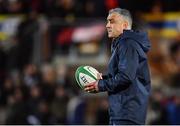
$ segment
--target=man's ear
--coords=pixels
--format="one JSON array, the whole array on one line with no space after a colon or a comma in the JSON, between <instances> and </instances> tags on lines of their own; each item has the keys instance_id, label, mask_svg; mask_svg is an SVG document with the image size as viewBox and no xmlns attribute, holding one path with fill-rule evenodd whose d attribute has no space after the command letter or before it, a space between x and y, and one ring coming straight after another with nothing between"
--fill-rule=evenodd
<instances>
[{"instance_id":1,"label":"man's ear","mask_svg":"<svg viewBox=\"0 0 180 126\"><path fill-rule=\"evenodd\" d=\"M128 22L125 20L123 23L123 28L126 29L128 28Z\"/></svg>"}]
</instances>

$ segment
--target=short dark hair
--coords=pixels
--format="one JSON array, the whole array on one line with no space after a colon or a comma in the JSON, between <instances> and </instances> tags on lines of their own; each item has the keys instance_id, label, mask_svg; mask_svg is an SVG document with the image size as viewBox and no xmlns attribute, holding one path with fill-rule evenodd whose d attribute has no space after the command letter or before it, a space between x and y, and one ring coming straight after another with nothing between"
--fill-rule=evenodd
<instances>
[{"instance_id":1,"label":"short dark hair","mask_svg":"<svg viewBox=\"0 0 180 126\"><path fill-rule=\"evenodd\" d=\"M116 8L109 10L109 14L116 13L117 13L122 16L125 20L127 20L129 24L129 28L131 29L132 25L132 17L130 11L126 9Z\"/></svg>"}]
</instances>

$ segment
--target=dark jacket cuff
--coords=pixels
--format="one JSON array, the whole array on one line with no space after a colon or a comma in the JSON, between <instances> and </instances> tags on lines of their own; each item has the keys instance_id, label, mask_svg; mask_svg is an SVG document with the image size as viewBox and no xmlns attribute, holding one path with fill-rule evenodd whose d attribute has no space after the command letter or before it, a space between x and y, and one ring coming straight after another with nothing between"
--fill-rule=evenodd
<instances>
[{"instance_id":1,"label":"dark jacket cuff","mask_svg":"<svg viewBox=\"0 0 180 126\"><path fill-rule=\"evenodd\" d=\"M106 91L105 88L103 80L99 80L98 83L98 88L100 92Z\"/></svg>"}]
</instances>

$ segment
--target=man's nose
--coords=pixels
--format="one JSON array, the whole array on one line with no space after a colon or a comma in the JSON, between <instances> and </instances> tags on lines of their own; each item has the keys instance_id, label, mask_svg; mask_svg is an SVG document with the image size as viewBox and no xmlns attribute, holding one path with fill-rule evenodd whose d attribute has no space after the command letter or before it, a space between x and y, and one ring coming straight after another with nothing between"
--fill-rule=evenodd
<instances>
[{"instance_id":1,"label":"man's nose","mask_svg":"<svg viewBox=\"0 0 180 126\"><path fill-rule=\"evenodd\" d=\"M106 28L109 28L110 27L110 23L109 22L106 24Z\"/></svg>"}]
</instances>

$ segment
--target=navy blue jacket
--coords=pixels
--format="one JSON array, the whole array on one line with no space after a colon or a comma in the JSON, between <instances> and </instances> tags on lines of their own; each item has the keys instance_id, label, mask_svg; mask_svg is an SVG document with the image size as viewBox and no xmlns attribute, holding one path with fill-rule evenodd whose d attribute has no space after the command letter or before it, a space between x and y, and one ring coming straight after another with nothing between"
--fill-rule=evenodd
<instances>
[{"instance_id":1,"label":"navy blue jacket","mask_svg":"<svg viewBox=\"0 0 180 126\"><path fill-rule=\"evenodd\" d=\"M150 90L150 76L147 59L147 55L146 54L150 48L150 45L147 34L145 32L141 32L130 30L124 30L123 34L120 35L120 37L116 38L112 43L111 49L112 53L108 66L108 71L107 75L104 75L102 80L99 80L98 86L100 91L108 91L109 108L109 112L110 120L129 120L134 122L138 124L145 124L146 113L147 109L148 101Z\"/></svg>"}]
</instances>

